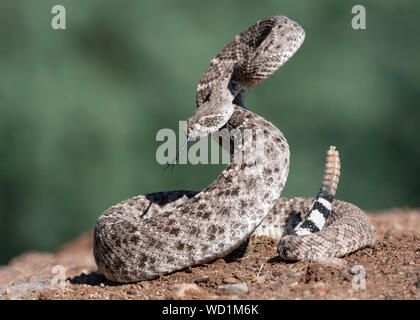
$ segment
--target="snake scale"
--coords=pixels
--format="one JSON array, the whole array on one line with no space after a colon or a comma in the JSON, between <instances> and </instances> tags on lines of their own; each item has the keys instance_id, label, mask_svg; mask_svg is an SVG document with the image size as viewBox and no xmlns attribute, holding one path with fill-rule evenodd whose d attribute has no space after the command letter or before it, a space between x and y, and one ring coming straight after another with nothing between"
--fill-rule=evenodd
<instances>
[{"instance_id":1,"label":"snake scale","mask_svg":"<svg viewBox=\"0 0 420 320\"><path fill-rule=\"evenodd\" d=\"M300 25L284 16L274 16L260 21L239 34L218 53L204 73L198 86L196 98L197 108L193 116L188 119L186 129L187 140L194 140L223 131L229 134L216 136L216 140L232 155L230 163L215 181L202 191L176 191L160 192L137 196L112 206L99 216L94 233L94 256L99 270L107 279L117 282L133 282L155 278L191 266L209 262L229 254L247 240L251 234L267 235L279 241L278 252L283 259L296 260L342 256L375 243L375 230L364 213L352 204L333 199L340 174L340 162L337 151L332 147L328 152L323 182L316 198L280 198L289 170L289 147L283 134L270 122L248 110L243 103L249 89L263 82L288 60L300 47L305 37L304 31ZM263 143L256 142L258 133L263 137ZM223 143L227 139L231 143L227 146Z\"/></svg>"}]
</instances>

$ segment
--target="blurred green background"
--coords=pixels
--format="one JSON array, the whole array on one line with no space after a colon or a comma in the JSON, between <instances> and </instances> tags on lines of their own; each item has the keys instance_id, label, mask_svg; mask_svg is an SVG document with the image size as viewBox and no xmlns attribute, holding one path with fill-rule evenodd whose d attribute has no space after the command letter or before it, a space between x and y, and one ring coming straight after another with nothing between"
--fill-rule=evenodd
<instances>
[{"instance_id":1,"label":"blurred green background","mask_svg":"<svg viewBox=\"0 0 420 320\"><path fill-rule=\"evenodd\" d=\"M177 165L172 175L156 162L155 151L161 143L154 140L160 128L178 129L178 121L187 119L195 110L195 90L202 73L219 50L238 33L262 18L274 15L285 15L301 24L306 31L306 40L297 54L276 74L248 95L247 106L279 127L287 137L291 150L291 169L283 196L314 196L321 180L325 152L329 145L337 145L342 158L342 176L337 197L354 203L367 210L406 206L419 207L420 173L419 122L420 50L418 21L420 6L419 1L285 1L136 1L62 0L58 1L0 0L0 265L24 250L51 250L81 233L93 229L99 213L113 204L134 195L173 189L200 190L213 181L225 165ZM56 31L51 28L51 7L56 4L64 5L67 12L67 31ZM364 4L367 12L367 30L353 30L351 9L354 4Z\"/></svg>"}]
</instances>

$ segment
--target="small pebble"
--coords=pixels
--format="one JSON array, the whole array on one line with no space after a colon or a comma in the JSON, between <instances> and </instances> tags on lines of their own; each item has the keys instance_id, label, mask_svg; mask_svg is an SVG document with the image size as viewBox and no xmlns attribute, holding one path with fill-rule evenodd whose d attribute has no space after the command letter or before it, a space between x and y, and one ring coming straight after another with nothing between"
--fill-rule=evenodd
<instances>
[{"instance_id":1,"label":"small pebble","mask_svg":"<svg viewBox=\"0 0 420 320\"><path fill-rule=\"evenodd\" d=\"M229 284L231 284L237 282L235 278L231 277L226 277L228 278L223 278L223 282Z\"/></svg>"},{"instance_id":2,"label":"small pebble","mask_svg":"<svg viewBox=\"0 0 420 320\"><path fill-rule=\"evenodd\" d=\"M204 276L203 276L193 281L198 284L199 283L207 283L210 279L210 277L206 275Z\"/></svg>"},{"instance_id":3,"label":"small pebble","mask_svg":"<svg viewBox=\"0 0 420 320\"><path fill-rule=\"evenodd\" d=\"M359 274L362 270L359 265L356 265L349 269L349 273L353 275L355 275Z\"/></svg>"},{"instance_id":4,"label":"small pebble","mask_svg":"<svg viewBox=\"0 0 420 320\"><path fill-rule=\"evenodd\" d=\"M230 284L221 286L217 289L216 293L219 295L244 295L248 293L249 291L248 287L246 283L238 283L236 284Z\"/></svg>"},{"instance_id":5,"label":"small pebble","mask_svg":"<svg viewBox=\"0 0 420 320\"><path fill-rule=\"evenodd\" d=\"M194 283L181 283L183 284L178 284L174 286L174 289L171 297L169 298L176 299L180 299L185 298L187 290L188 291L199 292L203 289L201 289Z\"/></svg>"},{"instance_id":6,"label":"small pebble","mask_svg":"<svg viewBox=\"0 0 420 320\"><path fill-rule=\"evenodd\" d=\"M320 281L315 283L314 282L313 287L318 289L323 288L327 287L325 286L327 285L323 282Z\"/></svg>"},{"instance_id":7,"label":"small pebble","mask_svg":"<svg viewBox=\"0 0 420 320\"><path fill-rule=\"evenodd\" d=\"M347 263L344 259L340 258L330 257L320 257L315 261L321 265L333 267L340 269L346 269L347 265Z\"/></svg>"}]
</instances>

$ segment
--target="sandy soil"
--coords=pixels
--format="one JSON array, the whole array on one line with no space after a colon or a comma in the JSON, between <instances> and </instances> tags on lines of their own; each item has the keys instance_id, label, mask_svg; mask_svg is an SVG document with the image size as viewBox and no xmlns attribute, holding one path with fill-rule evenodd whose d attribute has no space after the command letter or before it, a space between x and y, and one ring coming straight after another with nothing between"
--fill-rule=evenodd
<instances>
[{"instance_id":1,"label":"sandy soil","mask_svg":"<svg viewBox=\"0 0 420 320\"><path fill-rule=\"evenodd\" d=\"M92 254L92 233L87 233L59 248L55 253L28 252L13 258L7 266L0 266L0 299L420 299L420 210L408 209L400 209L368 215L377 230L377 245L373 248L367 248L339 259L330 259L317 262L286 262L277 257L276 244L268 238L251 237L248 247L240 254L165 276L155 280L123 285L111 283L98 273Z\"/></svg>"}]
</instances>

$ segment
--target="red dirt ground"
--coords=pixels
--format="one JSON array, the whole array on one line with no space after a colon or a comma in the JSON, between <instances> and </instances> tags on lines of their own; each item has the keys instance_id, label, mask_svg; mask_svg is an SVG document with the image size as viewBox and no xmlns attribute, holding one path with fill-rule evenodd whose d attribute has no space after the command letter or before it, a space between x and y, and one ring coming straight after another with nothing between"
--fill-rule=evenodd
<instances>
[{"instance_id":1,"label":"red dirt ground","mask_svg":"<svg viewBox=\"0 0 420 320\"><path fill-rule=\"evenodd\" d=\"M0 266L0 299L174 299L420 299L420 210L408 209L397 209L386 212L368 214L377 231L377 245L373 248L367 248L344 257L317 262L286 262L278 258L275 242L267 238L252 236L244 256L219 259L212 263L191 268L150 281L122 285L109 282L98 273L92 254L92 232L87 233L61 247L54 253L30 252L22 254L11 260L7 266ZM60 275L60 267L53 273L52 268L57 265L61 265L65 281L57 284L56 280Z\"/></svg>"}]
</instances>

